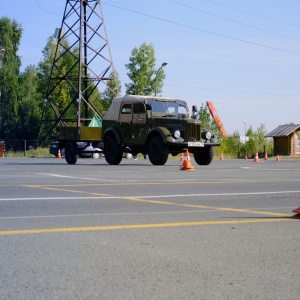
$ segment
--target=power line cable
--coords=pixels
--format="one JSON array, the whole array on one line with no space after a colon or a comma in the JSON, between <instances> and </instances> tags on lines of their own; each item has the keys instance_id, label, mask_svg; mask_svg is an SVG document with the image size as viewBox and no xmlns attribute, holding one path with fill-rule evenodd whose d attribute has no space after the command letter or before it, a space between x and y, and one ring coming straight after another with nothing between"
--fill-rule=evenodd
<instances>
[{"instance_id":1,"label":"power line cable","mask_svg":"<svg viewBox=\"0 0 300 300\"><path fill-rule=\"evenodd\" d=\"M300 89L298 88L277 87L272 87L254 86L240 85L224 84L218 83L200 82L194 81L178 80L166 79L166 81L179 82L195 84L208 85L226 86L231 87L245 88L249 88L254 89L252 88L261 89L270 89L275 90L273 89L280 90L292 90L299 91Z\"/></svg>"},{"instance_id":2,"label":"power line cable","mask_svg":"<svg viewBox=\"0 0 300 300\"><path fill-rule=\"evenodd\" d=\"M189 86L171 85L164 85L166 86L183 88L192 89L204 90L217 91L228 92L239 93L254 94L267 95L284 96L299 97L300 99L300 95L294 94L275 93L262 92L250 91L231 90L223 89L208 88L202 87Z\"/></svg>"},{"instance_id":3,"label":"power line cable","mask_svg":"<svg viewBox=\"0 0 300 300\"><path fill-rule=\"evenodd\" d=\"M255 42L248 41L243 39L237 38L230 36L210 31L202 29L188 25L183 24L173 21L154 16L144 13L139 12L129 9L122 7L117 6L109 3L102 2L102 4L117 8L126 11L136 14L140 15L157 20L167 23L194 30L207 33L213 35L214 35L244 43L253 45L261 47L279 51L292 54L299 55L300 55L300 53L298 52L293 51L267 45Z\"/></svg>"},{"instance_id":4,"label":"power line cable","mask_svg":"<svg viewBox=\"0 0 300 300\"><path fill-rule=\"evenodd\" d=\"M257 107L257 106L262 107L270 107L268 108L277 107L283 107L287 108L294 107L300 107L300 105L286 104L288 103L282 104L265 104L259 103L254 105ZM253 107L253 103L237 103L219 102L214 102L214 104L222 105L237 106L248 106Z\"/></svg>"},{"instance_id":5,"label":"power line cable","mask_svg":"<svg viewBox=\"0 0 300 300\"><path fill-rule=\"evenodd\" d=\"M273 18L265 16L255 13L239 9L229 6L223 4L208 0L200 0L203 1L208 2L213 4L227 8L233 10L241 12L252 15L262 18L278 22L283 23L294 26L300 27L300 24L296 24L291 22L286 21Z\"/></svg>"},{"instance_id":6,"label":"power line cable","mask_svg":"<svg viewBox=\"0 0 300 300\"><path fill-rule=\"evenodd\" d=\"M170 82L174 82L187 83L201 85L223 86L228 87L247 88L252 89L261 89L280 90L285 90L300 91L300 88L279 87L275 87L257 86L242 85L224 84L220 83L204 82L194 81L170 79L166 78L165 81ZM128 76L127 74L123 73L119 73L119 75L124 77ZM275 93L272 94L276 95Z\"/></svg>"},{"instance_id":7,"label":"power line cable","mask_svg":"<svg viewBox=\"0 0 300 300\"><path fill-rule=\"evenodd\" d=\"M300 91L300 89L296 88L278 87L266 87L258 86L236 85L229 84L213 83L203 82L191 81L181 80L169 79L165 79L165 81L170 82L191 83L189 84L206 85L218 86L231 87L241 88L258 89L262 89L281 90ZM287 96L300 97L300 95L295 94L275 93L266 92L254 91L248 91L221 89L212 88L195 86L184 86L168 84L166 84L163 86L176 87L185 88L189 89L192 88L193 89L217 91L233 92L237 93L256 94L270 95L279 96ZM118 75L123 76L127 76L127 74L121 73Z\"/></svg>"},{"instance_id":8,"label":"power line cable","mask_svg":"<svg viewBox=\"0 0 300 300\"><path fill-rule=\"evenodd\" d=\"M287 103L281 104L270 104L256 103L255 106L267 107L271 108L272 107L283 107L287 108L294 107L300 107L300 105L288 104ZM215 104L221 105L238 106L249 106L253 107L253 103L238 103L220 102L216 102L214 101Z\"/></svg>"},{"instance_id":9,"label":"power line cable","mask_svg":"<svg viewBox=\"0 0 300 300\"><path fill-rule=\"evenodd\" d=\"M37 0L35 0L35 2L40 9L50 14L57 15L63 15L60 13L55 13L48 10L47 10L41 6Z\"/></svg>"},{"instance_id":10,"label":"power line cable","mask_svg":"<svg viewBox=\"0 0 300 300\"><path fill-rule=\"evenodd\" d=\"M169 1L188 8L202 12L219 18L232 22L248 27L265 32L275 35L283 37L289 39L297 41L300 41L299 39L291 37L274 32L267 30L251 25L241 22L225 17L209 12L192 6L186 4L173 0L169 0Z\"/></svg>"}]
</instances>

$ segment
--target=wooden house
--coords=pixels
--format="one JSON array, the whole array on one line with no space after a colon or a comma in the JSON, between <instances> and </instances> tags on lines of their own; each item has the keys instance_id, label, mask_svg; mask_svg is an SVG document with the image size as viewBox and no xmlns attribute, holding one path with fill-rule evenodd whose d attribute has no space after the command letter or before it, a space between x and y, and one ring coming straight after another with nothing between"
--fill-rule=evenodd
<instances>
[{"instance_id":1,"label":"wooden house","mask_svg":"<svg viewBox=\"0 0 300 300\"><path fill-rule=\"evenodd\" d=\"M274 155L283 155L296 156L300 156L300 124L294 124L292 125L281 125L266 135L265 137L273 137L274 141Z\"/></svg>"}]
</instances>

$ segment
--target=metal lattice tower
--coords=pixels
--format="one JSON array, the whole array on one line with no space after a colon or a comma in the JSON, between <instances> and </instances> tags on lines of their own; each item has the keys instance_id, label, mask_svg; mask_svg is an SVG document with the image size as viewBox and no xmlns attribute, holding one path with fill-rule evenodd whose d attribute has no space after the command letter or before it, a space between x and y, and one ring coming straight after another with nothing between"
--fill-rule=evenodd
<instances>
[{"instance_id":1,"label":"metal lattice tower","mask_svg":"<svg viewBox=\"0 0 300 300\"><path fill-rule=\"evenodd\" d=\"M39 140L44 141L57 125L64 126L77 126L86 125L91 118L91 114L102 118L101 114L97 108L97 103L90 100L97 98L102 88L108 88L113 93L117 95L118 91L112 91L108 84L110 80L115 80L115 74L102 11L100 0L67 0L61 26L55 33L56 48L51 69L46 96L44 102L41 124L47 124L49 129L45 136ZM60 95L62 88L69 91L68 95ZM48 107L51 107L52 111L51 115L46 113ZM109 78L110 74L113 74L113 78ZM68 60L68 64L64 63Z\"/></svg>"}]
</instances>

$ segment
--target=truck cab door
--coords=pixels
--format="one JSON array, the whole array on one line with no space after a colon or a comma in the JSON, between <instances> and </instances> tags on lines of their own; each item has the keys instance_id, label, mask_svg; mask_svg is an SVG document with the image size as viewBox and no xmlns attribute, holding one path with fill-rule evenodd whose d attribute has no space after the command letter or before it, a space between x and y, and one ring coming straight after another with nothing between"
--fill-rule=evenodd
<instances>
[{"instance_id":1,"label":"truck cab door","mask_svg":"<svg viewBox=\"0 0 300 300\"><path fill-rule=\"evenodd\" d=\"M132 124L132 132L135 145L136 144L143 144L145 143L148 131L147 121L146 110L145 104L141 102L136 102L138 103L134 103L133 107Z\"/></svg>"},{"instance_id":2,"label":"truck cab door","mask_svg":"<svg viewBox=\"0 0 300 300\"><path fill-rule=\"evenodd\" d=\"M122 133L123 141L125 143L130 143L132 139L132 103L122 103L119 116L120 129Z\"/></svg>"}]
</instances>

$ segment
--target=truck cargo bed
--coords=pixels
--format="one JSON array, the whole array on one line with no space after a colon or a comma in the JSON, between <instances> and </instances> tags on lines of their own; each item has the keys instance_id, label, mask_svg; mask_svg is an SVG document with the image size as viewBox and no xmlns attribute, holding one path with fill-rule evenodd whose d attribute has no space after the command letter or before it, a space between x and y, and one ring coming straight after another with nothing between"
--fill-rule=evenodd
<instances>
[{"instance_id":1,"label":"truck cargo bed","mask_svg":"<svg viewBox=\"0 0 300 300\"><path fill-rule=\"evenodd\" d=\"M102 128L100 127L58 127L57 130L57 140L60 141L98 141L102 140Z\"/></svg>"}]
</instances>

